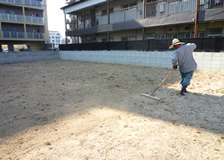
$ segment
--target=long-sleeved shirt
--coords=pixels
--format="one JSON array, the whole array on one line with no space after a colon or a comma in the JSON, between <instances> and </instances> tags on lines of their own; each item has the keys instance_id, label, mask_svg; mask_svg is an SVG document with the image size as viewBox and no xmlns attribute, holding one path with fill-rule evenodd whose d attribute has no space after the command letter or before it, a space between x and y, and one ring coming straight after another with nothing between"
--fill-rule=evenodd
<instances>
[{"instance_id":1,"label":"long-sleeved shirt","mask_svg":"<svg viewBox=\"0 0 224 160\"><path fill-rule=\"evenodd\" d=\"M175 51L173 55L172 62L173 66L177 65L178 62L179 68L180 71L185 73L193 71L197 68L197 64L196 61L195 61L193 56L193 52L196 48L196 44L192 43L188 43L184 45L182 45L177 49Z\"/></svg>"}]
</instances>

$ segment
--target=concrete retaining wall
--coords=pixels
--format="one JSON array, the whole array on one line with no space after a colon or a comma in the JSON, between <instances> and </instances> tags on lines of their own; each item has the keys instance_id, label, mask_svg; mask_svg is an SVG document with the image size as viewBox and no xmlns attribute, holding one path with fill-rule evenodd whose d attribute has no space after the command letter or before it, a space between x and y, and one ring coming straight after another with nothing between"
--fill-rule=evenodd
<instances>
[{"instance_id":1,"label":"concrete retaining wall","mask_svg":"<svg viewBox=\"0 0 224 160\"><path fill-rule=\"evenodd\" d=\"M53 60L60 59L60 54L58 52L50 51L33 51L31 52L28 51L24 52L0 52L0 64L18 63L25 62L43 61L46 60Z\"/></svg>"},{"instance_id":2,"label":"concrete retaining wall","mask_svg":"<svg viewBox=\"0 0 224 160\"><path fill-rule=\"evenodd\" d=\"M60 59L65 60L75 60L82 61L99 62L108 63L129 64L155 67L168 68L172 68L171 59L172 59L173 51L152 51L154 52L148 51L42 51L38 52L22 52L4 53L0 53L0 64L14 63L27 62L39 61L48 60L56 60ZM194 52L194 56L198 64L198 70L209 71L220 72L224 72L224 53L210 52Z\"/></svg>"},{"instance_id":3,"label":"concrete retaining wall","mask_svg":"<svg viewBox=\"0 0 224 160\"><path fill-rule=\"evenodd\" d=\"M146 51L59 51L62 60L68 60L90 61L97 62L112 63L127 64L131 64L135 65L148 66L166 68L172 68L171 59L172 59L173 51L152 51L154 52ZM218 52L195 52L193 53L198 65L198 70L209 71L220 72L224 72L224 53Z\"/></svg>"}]
</instances>

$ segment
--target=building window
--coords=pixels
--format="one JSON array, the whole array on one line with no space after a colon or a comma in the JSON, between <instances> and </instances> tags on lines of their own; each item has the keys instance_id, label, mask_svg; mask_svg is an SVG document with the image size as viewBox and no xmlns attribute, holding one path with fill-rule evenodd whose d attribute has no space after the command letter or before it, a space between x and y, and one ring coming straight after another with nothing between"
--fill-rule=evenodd
<instances>
[{"instance_id":1,"label":"building window","mask_svg":"<svg viewBox=\"0 0 224 160\"><path fill-rule=\"evenodd\" d=\"M155 33L147 33L146 36L147 39L155 39Z\"/></svg>"},{"instance_id":2,"label":"building window","mask_svg":"<svg viewBox=\"0 0 224 160\"><path fill-rule=\"evenodd\" d=\"M165 39L165 34L157 34L156 37L156 39Z\"/></svg>"},{"instance_id":3,"label":"building window","mask_svg":"<svg viewBox=\"0 0 224 160\"><path fill-rule=\"evenodd\" d=\"M133 3L129 3L124 5L123 4L121 8L125 10L131 9L132 8L136 6L137 6L137 2L131 2Z\"/></svg>"},{"instance_id":4,"label":"building window","mask_svg":"<svg viewBox=\"0 0 224 160\"><path fill-rule=\"evenodd\" d=\"M128 41L128 37L122 37L122 41Z\"/></svg>"},{"instance_id":5,"label":"building window","mask_svg":"<svg viewBox=\"0 0 224 160\"><path fill-rule=\"evenodd\" d=\"M212 29L208 29L208 37L221 37L222 35L222 28L216 28Z\"/></svg>"},{"instance_id":6,"label":"building window","mask_svg":"<svg viewBox=\"0 0 224 160\"><path fill-rule=\"evenodd\" d=\"M206 32L199 32L198 34L198 38L205 38L206 36Z\"/></svg>"},{"instance_id":7,"label":"building window","mask_svg":"<svg viewBox=\"0 0 224 160\"><path fill-rule=\"evenodd\" d=\"M129 7L133 7L137 6L137 2L132 2L134 3L130 3L129 6Z\"/></svg>"},{"instance_id":8,"label":"building window","mask_svg":"<svg viewBox=\"0 0 224 160\"><path fill-rule=\"evenodd\" d=\"M179 33L178 39L179 38L181 39L186 38L190 38L190 33Z\"/></svg>"},{"instance_id":9,"label":"building window","mask_svg":"<svg viewBox=\"0 0 224 160\"><path fill-rule=\"evenodd\" d=\"M122 41L135 41L136 39L136 37L134 36L129 36L127 37L122 37Z\"/></svg>"},{"instance_id":10,"label":"building window","mask_svg":"<svg viewBox=\"0 0 224 160\"><path fill-rule=\"evenodd\" d=\"M91 42L97 42L96 38L91 38Z\"/></svg>"},{"instance_id":11,"label":"building window","mask_svg":"<svg viewBox=\"0 0 224 160\"><path fill-rule=\"evenodd\" d=\"M107 15L107 8L106 10L102 10L101 13L102 17L104 15ZM114 9L113 11L113 8L110 8L110 14L113 13Z\"/></svg>"},{"instance_id":12,"label":"building window","mask_svg":"<svg viewBox=\"0 0 224 160\"><path fill-rule=\"evenodd\" d=\"M175 33L170 33L168 34L167 35L167 39L172 39L177 38L177 34Z\"/></svg>"},{"instance_id":13,"label":"building window","mask_svg":"<svg viewBox=\"0 0 224 160\"><path fill-rule=\"evenodd\" d=\"M107 42L107 38L102 38L102 42ZM112 37L110 37L110 42L113 42L114 40L114 38Z\"/></svg>"},{"instance_id":14,"label":"building window","mask_svg":"<svg viewBox=\"0 0 224 160\"><path fill-rule=\"evenodd\" d=\"M104 16L102 15L107 15L107 10L102 10L102 11L101 15Z\"/></svg>"}]
</instances>

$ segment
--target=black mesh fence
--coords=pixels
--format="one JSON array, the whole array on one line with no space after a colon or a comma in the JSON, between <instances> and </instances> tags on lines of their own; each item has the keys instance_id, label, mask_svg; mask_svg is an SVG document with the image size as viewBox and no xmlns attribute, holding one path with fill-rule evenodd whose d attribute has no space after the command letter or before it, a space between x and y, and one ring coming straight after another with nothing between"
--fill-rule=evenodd
<instances>
[{"instance_id":1,"label":"black mesh fence","mask_svg":"<svg viewBox=\"0 0 224 160\"><path fill-rule=\"evenodd\" d=\"M172 43L172 39L166 39L160 40L150 39L150 40L130 41L126 41L106 42L98 42L88 43L74 44L70 44L60 45L60 50L139 50L152 51L156 50L161 51L168 50L169 47ZM224 51L224 37L218 37L216 38L196 38L184 39L180 39L181 42L190 43L194 43L198 46L197 47L196 51L201 51L214 52Z\"/></svg>"}]
</instances>

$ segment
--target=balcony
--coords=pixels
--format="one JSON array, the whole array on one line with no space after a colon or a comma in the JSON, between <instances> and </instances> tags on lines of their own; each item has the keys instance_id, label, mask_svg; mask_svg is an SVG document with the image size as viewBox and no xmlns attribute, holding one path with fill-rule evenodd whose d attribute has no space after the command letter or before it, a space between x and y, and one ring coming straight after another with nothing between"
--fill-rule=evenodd
<instances>
[{"instance_id":1,"label":"balcony","mask_svg":"<svg viewBox=\"0 0 224 160\"><path fill-rule=\"evenodd\" d=\"M7 21L20 22L24 22L24 20L23 15L13 14L4 13L0 13L0 19L3 21ZM43 24L45 23L45 19L41 17L27 16L26 17L26 22L29 23L39 23Z\"/></svg>"},{"instance_id":2,"label":"balcony","mask_svg":"<svg viewBox=\"0 0 224 160\"><path fill-rule=\"evenodd\" d=\"M13 14L1 13L0 16L1 20L6 21L11 21L20 22L24 22L24 20L23 15Z\"/></svg>"},{"instance_id":3,"label":"balcony","mask_svg":"<svg viewBox=\"0 0 224 160\"><path fill-rule=\"evenodd\" d=\"M40 17L28 16L26 16L26 22L31 23L39 23L44 24L45 22L44 23L44 18Z\"/></svg>"},{"instance_id":4,"label":"balcony","mask_svg":"<svg viewBox=\"0 0 224 160\"><path fill-rule=\"evenodd\" d=\"M30 6L39 7L43 8L44 7L43 2L34 0L24 0L24 4Z\"/></svg>"},{"instance_id":5,"label":"balcony","mask_svg":"<svg viewBox=\"0 0 224 160\"><path fill-rule=\"evenodd\" d=\"M145 13L144 13L143 12L143 4L135 6L120 9L116 10L110 11L110 24L120 23L124 23L130 21L141 19L142 19L143 15L143 14L145 14L146 19L152 19L156 17L164 17L168 15L174 15L178 13L189 13L196 10L196 0L184 0L180 1L162 0L157 0L159 1L155 1L148 3L145 4ZM67 26L67 31L73 31L77 30L90 28L96 26L104 25L108 24L108 15L106 9L104 7L105 11L104 13L101 9L96 13L89 15L85 15L83 19L83 15L78 14L74 14L72 18L66 20ZM216 8L220 7L224 7L224 0L200 0L200 10ZM114 6L114 8L119 8L115 6Z\"/></svg>"},{"instance_id":6,"label":"balcony","mask_svg":"<svg viewBox=\"0 0 224 160\"><path fill-rule=\"evenodd\" d=\"M22 0L0 0L0 2L12 3L15 4L22 5Z\"/></svg>"},{"instance_id":7,"label":"balcony","mask_svg":"<svg viewBox=\"0 0 224 160\"><path fill-rule=\"evenodd\" d=\"M25 36L25 32L21 32L9 31L2 31L2 36L1 38L15 39L45 39L45 33L39 33L27 32L27 38Z\"/></svg>"},{"instance_id":8,"label":"balcony","mask_svg":"<svg viewBox=\"0 0 224 160\"><path fill-rule=\"evenodd\" d=\"M25 36L24 32L20 32L8 31L2 31L3 35L3 38L7 38L20 39L24 39L25 37Z\"/></svg>"},{"instance_id":9,"label":"balcony","mask_svg":"<svg viewBox=\"0 0 224 160\"><path fill-rule=\"evenodd\" d=\"M95 26L108 24L108 15L106 14L97 14L95 15L85 15L85 24L82 17L83 16L77 16L77 18L72 18L71 20L67 20L67 24L69 24L69 26L68 30L74 30L79 29L90 28ZM110 22L111 24L125 22L137 19L141 19L142 17L142 6L138 6L128 9L124 9L112 12L111 14L110 12Z\"/></svg>"},{"instance_id":10,"label":"balcony","mask_svg":"<svg viewBox=\"0 0 224 160\"><path fill-rule=\"evenodd\" d=\"M45 33L39 33L31 32L27 32L27 38L30 39L45 39Z\"/></svg>"}]
</instances>

